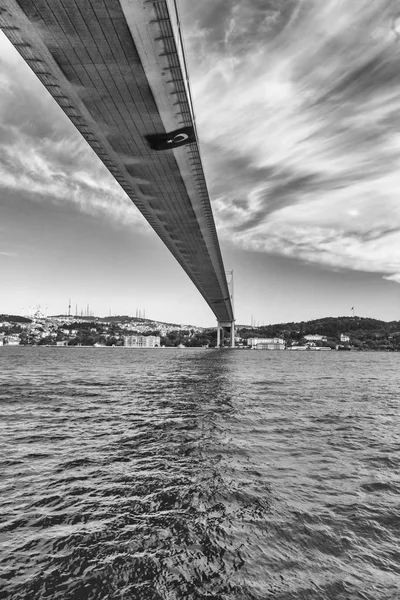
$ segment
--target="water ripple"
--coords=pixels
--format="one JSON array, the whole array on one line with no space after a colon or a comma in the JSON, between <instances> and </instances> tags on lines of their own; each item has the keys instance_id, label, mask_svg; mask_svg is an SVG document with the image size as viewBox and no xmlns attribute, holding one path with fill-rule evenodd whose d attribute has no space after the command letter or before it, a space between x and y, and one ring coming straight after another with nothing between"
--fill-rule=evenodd
<instances>
[{"instance_id":1,"label":"water ripple","mask_svg":"<svg viewBox=\"0 0 400 600\"><path fill-rule=\"evenodd\" d=\"M388 600L398 598L400 576L399 527L400 460L398 391L400 382L398 355L330 353L325 355L294 356L290 353L193 351L128 351L116 349L80 349L56 351L50 348L3 348L0 353L0 473L3 491L0 502L0 596L11 600L68 599L132 599L307 600Z\"/></svg>"}]
</instances>

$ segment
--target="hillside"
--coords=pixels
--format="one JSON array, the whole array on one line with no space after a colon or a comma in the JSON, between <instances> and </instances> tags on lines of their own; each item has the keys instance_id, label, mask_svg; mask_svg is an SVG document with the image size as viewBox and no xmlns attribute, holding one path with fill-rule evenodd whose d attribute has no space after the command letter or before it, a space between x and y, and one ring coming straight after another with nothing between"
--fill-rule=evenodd
<instances>
[{"instance_id":1,"label":"hillside","mask_svg":"<svg viewBox=\"0 0 400 600\"><path fill-rule=\"evenodd\" d=\"M17 323L31 323L32 319L25 317L17 315L0 314L0 322Z\"/></svg>"},{"instance_id":2,"label":"hillside","mask_svg":"<svg viewBox=\"0 0 400 600\"><path fill-rule=\"evenodd\" d=\"M161 335L161 345L170 346L216 346L216 327L204 328L165 323L156 320L125 316L103 317L72 318L64 316L50 317L37 323L27 318L15 315L0 315L0 337L18 335L22 344L47 344L67 340L70 345L76 344L91 345L95 343L122 344L124 335ZM319 340L317 344L335 348L340 345L348 349L371 350L400 351L400 321L385 322L374 318L347 317L327 317L306 322L292 322L275 324L259 327L237 326L236 335L238 343L246 346L247 339L252 337L269 338L277 337L285 339L287 345L305 345L304 336L315 334L325 336L327 340ZM341 334L348 336L348 341L341 340ZM229 346L229 334L225 341Z\"/></svg>"},{"instance_id":3,"label":"hillside","mask_svg":"<svg viewBox=\"0 0 400 600\"><path fill-rule=\"evenodd\" d=\"M389 350L400 349L400 321L387 322L380 320L354 316L356 317L327 317L306 322L293 322L276 324L255 328L245 327L240 330L241 337L245 339L252 337L282 337L288 341L300 341L305 335L318 334L327 337L331 345L338 342L341 334L347 334L350 338L350 345L360 349L385 349Z\"/></svg>"},{"instance_id":4,"label":"hillside","mask_svg":"<svg viewBox=\"0 0 400 600\"><path fill-rule=\"evenodd\" d=\"M152 326L156 325L162 327L164 326L169 327L174 327L179 328L183 326L179 324L164 322L152 319L137 317L133 317L126 315L120 315L101 317L76 315L78 316L70 315L72 316L64 315L53 315L49 318L72 320L75 319L81 321L91 322L128 324L147 325ZM185 325L186 328L189 325Z\"/></svg>"}]
</instances>

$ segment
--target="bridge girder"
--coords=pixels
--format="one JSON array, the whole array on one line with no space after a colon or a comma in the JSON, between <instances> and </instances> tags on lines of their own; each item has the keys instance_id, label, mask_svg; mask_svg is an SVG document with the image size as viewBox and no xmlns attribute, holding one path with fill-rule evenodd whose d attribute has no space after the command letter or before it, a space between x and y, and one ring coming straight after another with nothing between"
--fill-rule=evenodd
<instances>
[{"instance_id":1,"label":"bridge girder","mask_svg":"<svg viewBox=\"0 0 400 600\"><path fill-rule=\"evenodd\" d=\"M233 309L197 141L164 153L151 150L145 138L147 134L161 133L194 125L188 83L167 0L38 0L2 0L0 11L0 27L21 55L155 231L191 279L219 321L233 321Z\"/></svg>"}]
</instances>

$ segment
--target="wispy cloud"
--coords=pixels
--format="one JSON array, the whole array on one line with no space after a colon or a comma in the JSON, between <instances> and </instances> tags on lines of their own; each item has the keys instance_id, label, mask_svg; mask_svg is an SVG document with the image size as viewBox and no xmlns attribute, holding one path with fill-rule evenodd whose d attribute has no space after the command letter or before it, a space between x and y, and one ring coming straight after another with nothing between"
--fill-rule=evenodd
<instances>
[{"instance_id":1,"label":"wispy cloud","mask_svg":"<svg viewBox=\"0 0 400 600\"><path fill-rule=\"evenodd\" d=\"M183 11L197 117L204 159L220 233L244 248L286 255L336 268L360 269L384 274L393 281L400 281L400 132L397 124L400 107L400 51L391 27L396 8L391 0L344 2L337 0L286 0L239 0L227 3L222 0L206 0L201 3L183 0Z\"/></svg>"},{"instance_id":2,"label":"wispy cloud","mask_svg":"<svg viewBox=\"0 0 400 600\"><path fill-rule=\"evenodd\" d=\"M18 255L14 252L2 251L0 251L0 256L10 257L14 257Z\"/></svg>"},{"instance_id":3,"label":"wispy cloud","mask_svg":"<svg viewBox=\"0 0 400 600\"><path fill-rule=\"evenodd\" d=\"M346 2L339 0L181 0L202 152L220 234L243 248L285 255L335 268L358 269L382 273L387 279L400 282L400 131L397 123L400 106L400 48L391 29L392 18L400 9L400 3L389 0ZM20 59L5 38L0 33L0 186L22 190L34 201L66 203L86 213L100 215L115 222L138 225L144 221L117 184Z\"/></svg>"},{"instance_id":4,"label":"wispy cloud","mask_svg":"<svg viewBox=\"0 0 400 600\"><path fill-rule=\"evenodd\" d=\"M4 35L0 31L0 186L21 191L33 201L68 205L87 214L100 216L113 222L143 227L145 222L121 188L65 116L41 84L18 56Z\"/></svg>"},{"instance_id":5,"label":"wispy cloud","mask_svg":"<svg viewBox=\"0 0 400 600\"><path fill-rule=\"evenodd\" d=\"M390 281L393 281L397 283L400 283L400 274L396 274L389 276L385 276L384 279L386 279Z\"/></svg>"}]
</instances>

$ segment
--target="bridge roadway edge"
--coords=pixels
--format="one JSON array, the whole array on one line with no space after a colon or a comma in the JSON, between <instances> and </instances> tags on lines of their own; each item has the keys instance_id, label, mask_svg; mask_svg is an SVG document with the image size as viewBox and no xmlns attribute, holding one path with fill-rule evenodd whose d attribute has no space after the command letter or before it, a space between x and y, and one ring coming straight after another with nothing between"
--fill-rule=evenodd
<instances>
[{"instance_id":1,"label":"bridge roadway edge","mask_svg":"<svg viewBox=\"0 0 400 600\"><path fill-rule=\"evenodd\" d=\"M166 0L106 0L97 0L94 12L91 0L3 0L0 10L0 27L14 46L140 211L188 275L219 321L234 321L233 310L199 150L197 142L165 153L150 151L144 138L145 133L163 132L193 124L192 109Z\"/></svg>"}]
</instances>

